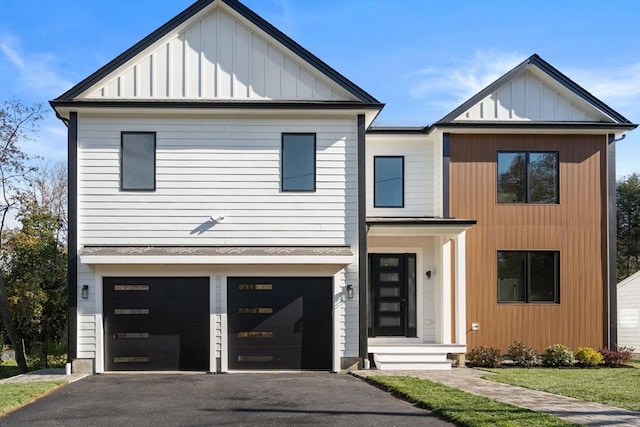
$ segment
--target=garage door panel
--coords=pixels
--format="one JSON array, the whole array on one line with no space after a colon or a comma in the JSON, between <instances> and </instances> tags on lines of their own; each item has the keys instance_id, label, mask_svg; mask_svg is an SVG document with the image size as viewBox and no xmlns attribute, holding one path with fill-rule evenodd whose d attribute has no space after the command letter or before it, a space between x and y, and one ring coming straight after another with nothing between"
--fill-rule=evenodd
<instances>
[{"instance_id":1,"label":"garage door panel","mask_svg":"<svg viewBox=\"0 0 640 427\"><path fill-rule=\"evenodd\" d=\"M110 370L209 370L209 279L205 277L199 278L157 278L104 278L103 287L105 327L105 369Z\"/></svg>"},{"instance_id":2,"label":"garage door panel","mask_svg":"<svg viewBox=\"0 0 640 427\"><path fill-rule=\"evenodd\" d=\"M229 336L229 368L234 369L331 369L332 339L332 278L287 278L265 277L263 278L228 278Z\"/></svg>"}]
</instances>

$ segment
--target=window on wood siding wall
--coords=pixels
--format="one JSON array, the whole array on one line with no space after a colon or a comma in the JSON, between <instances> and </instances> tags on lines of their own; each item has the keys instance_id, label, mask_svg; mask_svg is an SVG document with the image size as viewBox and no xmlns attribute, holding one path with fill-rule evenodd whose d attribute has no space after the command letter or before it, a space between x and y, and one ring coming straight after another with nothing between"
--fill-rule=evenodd
<instances>
[{"instance_id":1,"label":"window on wood siding wall","mask_svg":"<svg viewBox=\"0 0 640 427\"><path fill-rule=\"evenodd\" d=\"M558 192L558 177L559 173L558 162L558 152L516 151L502 151L498 153L497 166L497 181L498 203L520 203L553 204L559 203Z\"/></svg>"},{"instance_id":2,"label":"window on wood siding wall","mask_svg":"<svg viewBox=\"0 0 640 427\"><path fill-rule=\"evenodd\" d=\"M288 133L282 135L281 160L281 185L282 191L316 191L316 134L294 134Z\"/></svg>"},{"instance_id":3,"label":"window on wood siding wall","mask_svg":"<svg viewBox=\"0 0 640 427\"><path fill-rule=\"evenodd\" d=\"M559 251L498 251L498 265L497 269L498 285L498 302L503 303L559 303Z\"/></svg>"},{"instance_id":4,"label":"window on wood siding wall","mask_svg":"<svg viewBox=\"0 0 640 427\"><path fill-rule=\"evenodd\" d=\"M121 137L121 189L125 191L151 191L155 190L155 168L156 134L152 132L122 132Z\"/></svg>"}]
</instances>

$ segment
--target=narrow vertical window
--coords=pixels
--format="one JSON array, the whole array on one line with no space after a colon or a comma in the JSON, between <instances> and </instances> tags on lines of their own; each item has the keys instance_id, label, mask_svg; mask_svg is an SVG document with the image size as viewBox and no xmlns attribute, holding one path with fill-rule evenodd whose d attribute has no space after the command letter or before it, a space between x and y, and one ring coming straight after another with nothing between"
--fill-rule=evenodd
<instances>
[{"instance_id":1,"label":"narrow vertical window","mask_svg":"<svg viewBox=\"0 0 640 427\"><path fill-rule=\"evenodd\" d=\"M400 208L404 207L404 157L400 156L374 156L374 207L380 208L385 207L396 207Z\"/></svg>"},{"instance_id":2,"label":"narrow vertical window","mask_svg":"<svg viewBox=\"0 0 640 427\"><path fill-rule=\"evenodd\" d=\"M131 191L151 191L155 190L155 163L156 133L130 132L122 132L121 137L121 189Z\"/></svg>"},{"instance_id":3,"label":"narrow vertical window","mask_svg":"<svg viewBox=\"0 0 640 427\"><path fill-rule=\"evenodd\" d=\"M316 191L316 134L282 134L281 167L281 183L282 191Z\"/></svg>"}]
</instances>

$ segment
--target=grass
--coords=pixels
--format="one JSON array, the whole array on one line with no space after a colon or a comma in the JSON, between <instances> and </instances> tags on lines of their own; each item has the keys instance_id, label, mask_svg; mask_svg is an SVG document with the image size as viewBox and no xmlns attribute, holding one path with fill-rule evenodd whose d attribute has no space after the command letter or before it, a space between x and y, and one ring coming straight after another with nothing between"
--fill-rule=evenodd
<instances>
[{"instance_id":1,"label":"grass","mask_svg":"<svg viewBox=\"0 0 640 427\"><path fill-rule=\"evenodd\" d=\"M484 376L484 379L528 388L600 403L630 410L640 411L640 360L627 363L635 368L563 369L519 368L499 369L484 369L495 374Z\"/></svg>"},{"instance_id":2,"label":"grass","mask_svg":"<svg viewBox=\"0 0 640 427\"><path fill-rule=\"evenodd\" d=\"M384 376L370 376L367 380L386 390L432 411L439 417L456 423L462 426L479 427L500 426L570 426L574 425L556 417L507 404L495 400L465 392L426 380L408 377Z\"/></svg>"},{"instance_id":3,"label":"grass","mask_svg":"<svg viewBox=\"0 0 640 427\"><path fill-rule=\"evenodd\" d=\"M0 384L0 416L10 411L26 404L58 387L65 383L62 381L50 381L48 382L16 383L6 383Z\"/></svg>"}]
</instances>

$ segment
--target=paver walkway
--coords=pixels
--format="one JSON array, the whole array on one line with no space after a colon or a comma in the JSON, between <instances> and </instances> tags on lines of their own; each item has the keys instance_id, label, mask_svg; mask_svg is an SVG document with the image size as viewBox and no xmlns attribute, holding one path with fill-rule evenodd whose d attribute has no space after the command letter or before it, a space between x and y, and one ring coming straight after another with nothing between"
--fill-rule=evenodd
<instances>
[{"instance_id":1,"label":"paver walkway","mask_svg":"<svg viewBox=\"0 0 640 427\"><path fill-rule=\"evenodd\" d=\"M490 375L489 372L462 367L464 368L454 368L449 371L378 371L374 370L353 372L355 376L364 377L375 375L388 375L418 377L449 386L468 392L539 412L542 412L559 417L576 424L595 426L640 426L640 412L636 412L596 403L583 401L577 399L486 380L480 377Z\"/></svg>"},{"instance_id":2,"label":"paver walkway","mask_svg":"<svg viewBox=\"0 0 640 427\"><path fill-rule=\"evenodd\" d=\"M0 380L0 383L23 383L28 382L51 381L61 381L74 382L87 376L87 374L79 374L65 375L65 369L43 369L34 371Z\"/></svg>"}]
</instances>

